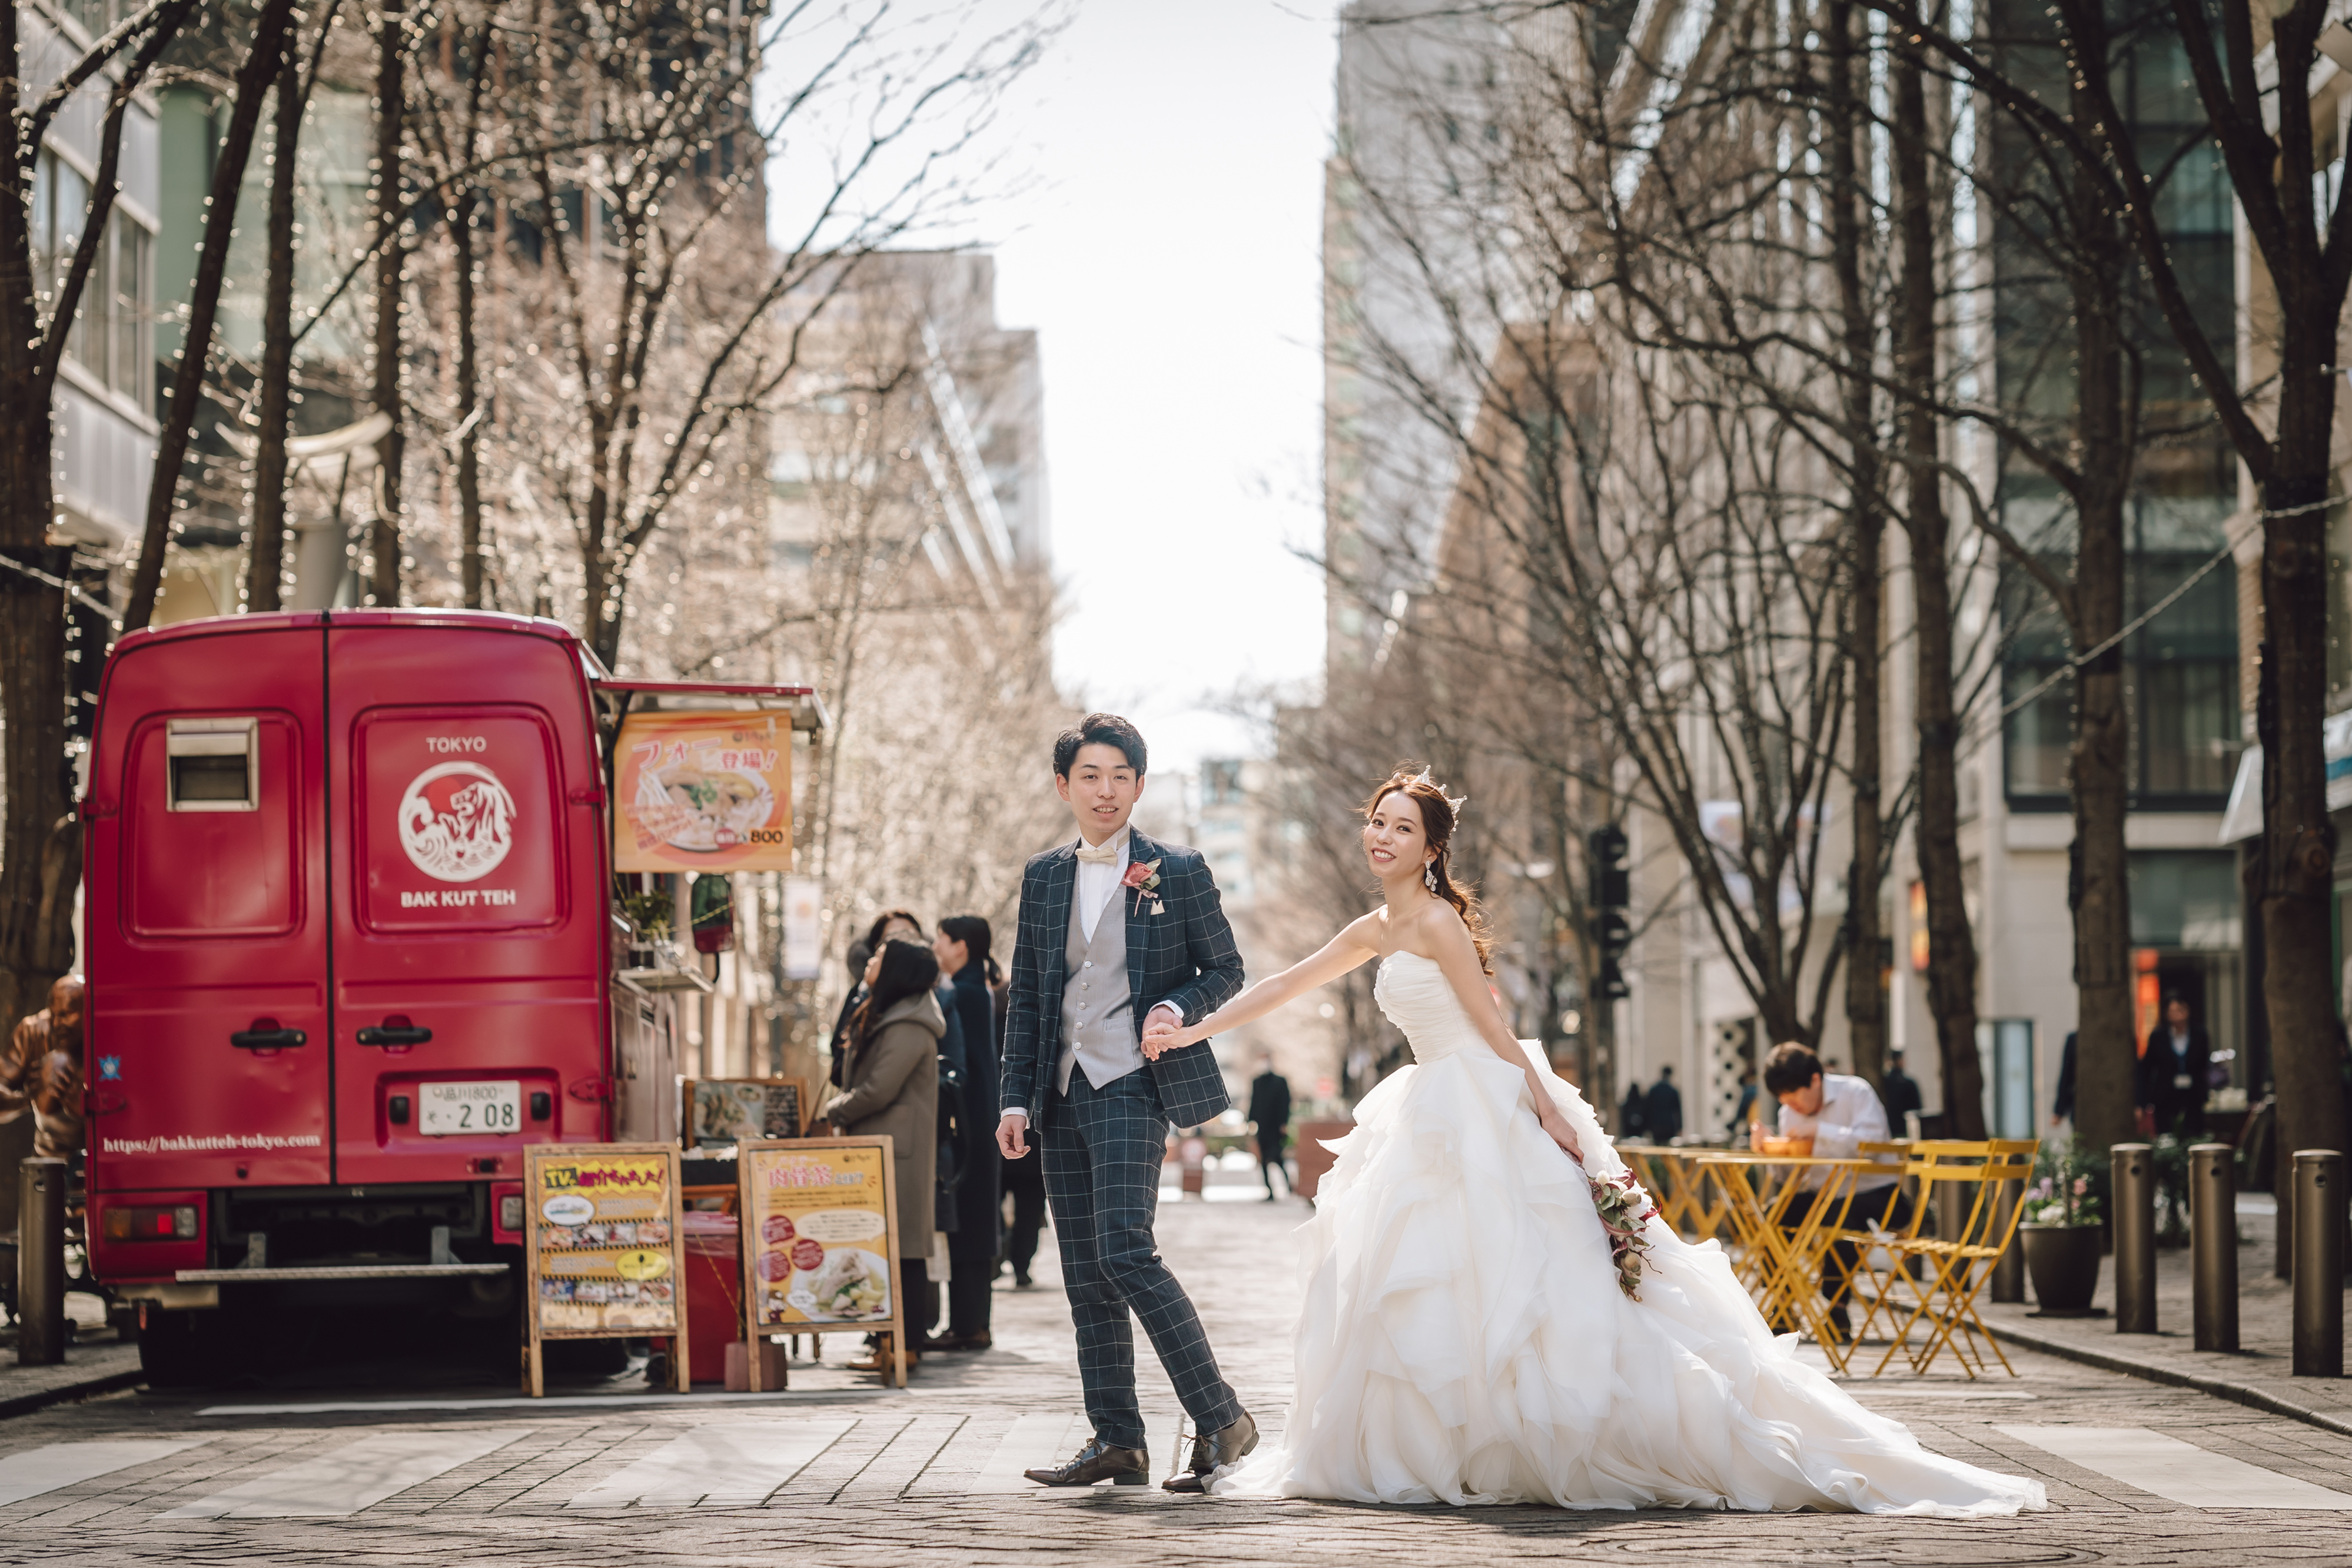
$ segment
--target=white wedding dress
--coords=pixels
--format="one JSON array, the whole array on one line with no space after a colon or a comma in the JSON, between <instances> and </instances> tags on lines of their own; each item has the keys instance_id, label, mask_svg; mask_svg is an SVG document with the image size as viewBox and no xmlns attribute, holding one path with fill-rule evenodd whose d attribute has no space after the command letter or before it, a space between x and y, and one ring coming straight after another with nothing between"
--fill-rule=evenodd
<instances>
[{"instance_id":1,"label":"white wedding dress","mask_svg":"<svg viewBox=\"0 0 2352 1568\"><path fill-rule=\"evenodd\" d=\"M1869 1412L1771 1335L1716 1243L1688 1244L1654 1218L1637 1301L1622 1295L1587 1180L1626 1169L1576 1089L1547 1072L1544 1078L1587 1159L1581 1169L1542 1131L1531 1111L1525 1071L1486 1048L1435 961L1400 952L1382 963L1374 995L1412 1044L1416 1064L1390 1076L1362 1100L1304 1229L1306 1294L1295 1341L1296 1381L1285 1432L1212 1483L1222 1498L1300 1497L1388 1503L1546 1503L1581 1509L1850 1510L1947 1515L2007 1514L2046 1507L2043 1487L1927 1453L1902 1425Z\"/></svg>"}]
</instances>

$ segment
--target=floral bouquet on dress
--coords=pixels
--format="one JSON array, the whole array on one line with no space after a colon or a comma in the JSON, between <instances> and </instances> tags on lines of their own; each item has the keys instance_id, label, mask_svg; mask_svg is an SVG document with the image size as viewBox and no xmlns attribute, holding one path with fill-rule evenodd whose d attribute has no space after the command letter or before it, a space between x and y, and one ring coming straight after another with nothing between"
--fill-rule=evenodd
<instances>
[{"instance_id":1,"label":"floral bouquet on dress","mask_svg":"<svg viewBox=\"0 0 2352 1568\"><path fill-rule=\"evenodd\" d=\"M1646 1223L1659 1213L1630 1171L1614 1178L1590 1177L1595 1207L1608 1233L1620 1289L1630 1299L1638 1300L1639 1279L1650 1245L1645 1231Z\"/></svg>"}]
</instances>

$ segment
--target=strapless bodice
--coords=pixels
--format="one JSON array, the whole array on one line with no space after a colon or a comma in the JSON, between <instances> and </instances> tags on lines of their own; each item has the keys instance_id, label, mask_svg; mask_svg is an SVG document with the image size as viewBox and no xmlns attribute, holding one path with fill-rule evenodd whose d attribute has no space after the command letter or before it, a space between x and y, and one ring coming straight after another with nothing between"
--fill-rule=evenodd
<instances>
[{"instance_id":1,"label":"strapless bodice","mask_svg":"<svg viewBox=\"0 0 2352 1568\"><path fill-rule=\"evenodd\" d=\"M1426 1064L1455 1054L1474 1043L1475 1028L1437 961L1402 949L1381 962L1373 994L1385 1016L1405 1035L1416 1063Z\"/></svg>"}]
</instances>

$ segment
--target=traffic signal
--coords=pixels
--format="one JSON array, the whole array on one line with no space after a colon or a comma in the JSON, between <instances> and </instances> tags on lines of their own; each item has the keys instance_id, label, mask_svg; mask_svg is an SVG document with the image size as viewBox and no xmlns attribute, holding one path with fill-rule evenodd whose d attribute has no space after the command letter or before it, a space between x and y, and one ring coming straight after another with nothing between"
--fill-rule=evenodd
<instances>
[{"instance_id":1,"label":"traffic signal","mask_svg":"<svg viewBox=\"0 0 2352 1568\"><path fill-rule=\"evenodd\" d=\"M1591 993L1596 997L1608 1000L1623 999L1631 994L1619 962L1630 947L1633 932L1625 910L1630 901L1630 875L1627 864L1629 843L1622 828L1611 824L1590 832L1587 843L1591 912L1590 932L1600 961Z\"/></svg>"}]
</instances>

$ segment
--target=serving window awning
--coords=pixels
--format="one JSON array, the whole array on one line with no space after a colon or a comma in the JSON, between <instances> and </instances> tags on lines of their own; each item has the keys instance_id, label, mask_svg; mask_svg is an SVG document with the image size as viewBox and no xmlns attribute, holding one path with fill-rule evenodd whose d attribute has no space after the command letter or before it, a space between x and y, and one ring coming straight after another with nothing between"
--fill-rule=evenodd
<instances>
[{"instance_id":1,"label":"serving window awning","mask_svg":"<svg viewBox=\"0 0 2352 1568\"><path fill-rule=\"evenodd\" d=\"M2259 835L2263 825L2263 750L2258 744L2248 744L2242 755L2241 763L2230 795L2218 840L2221 845L2234 844ZM2323 752L2326 769L2326 804L2330 812L2352 808L2352 710L2328 717L2323 723Z\"/></svg>"}]
</instances>

